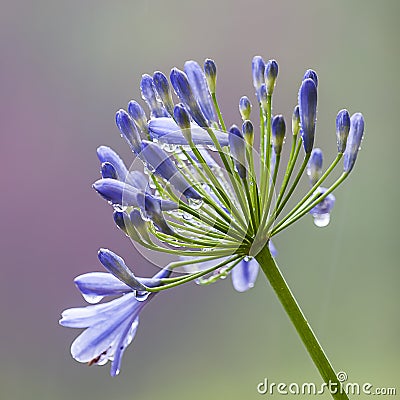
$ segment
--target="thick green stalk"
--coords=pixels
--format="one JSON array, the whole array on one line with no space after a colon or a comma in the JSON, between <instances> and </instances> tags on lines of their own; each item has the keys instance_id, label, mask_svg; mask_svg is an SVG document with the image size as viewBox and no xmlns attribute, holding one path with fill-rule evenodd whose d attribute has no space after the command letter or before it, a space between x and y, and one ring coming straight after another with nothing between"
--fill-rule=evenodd
<instances>
[{"instance_id":1,"label":"thick green stalk","mask_svg":"<svg viewBox=\"0 0 400 400\"><path fill-rule=\"evenodd\" d=\"M275 261L271 255L267 244L255 257L279 299L286 312L296 329L303 343L326 384L335 389L336 393L331 393L334 400L349 400L348 396L340 390L341 384L338 379L334 370L310 326L280 271Z\"/></svg>"}]
</instances>

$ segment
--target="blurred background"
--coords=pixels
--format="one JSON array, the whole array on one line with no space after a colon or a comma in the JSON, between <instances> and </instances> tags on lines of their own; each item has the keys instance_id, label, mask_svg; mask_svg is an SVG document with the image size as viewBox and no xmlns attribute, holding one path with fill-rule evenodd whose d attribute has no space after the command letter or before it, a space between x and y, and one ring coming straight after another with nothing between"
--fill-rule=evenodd
<instances>
[{"instance_id":1,"label":"blurred background","mask_svg":"<svg viewBox=\"0 0 400 400\"><path fill-rule=\"evenodd\" d=\"M156 399L258 399L257 386L265 377L274 382L321 382L320 377L264 277L260 275L255 288L244 294L235 293L229 279L204 288L191 284L161 295L144 311L135 341L125 353L121 374L116 378L109 377L109 367L84 366L72 360L68 348L79 331L57 326L62 309L85 304L72 282L76 275L101 269L96 254L99 247L108 247L124 257L138 275L151 276L155 271L113 224L110 208L90 187L100 174L95 148L104 143L116 149L129 164L131 154L114 126L115 110L138 98L141 74L160 70L167 74L174 65L182 69L184 60L214 58L218 67L218 97L227 123L240 123L237 105L242 94L253 98L251 59L256 54L279 61L279 72L273 109L290 120L304 70L314 67L320 78L317 146L324 148L326 163L335 156L335 117L338 110L362 111L366 120L366 135L352 177L335 192L337 201L329 228L317 229L308 216L274 240L279 252L278 262L336 369L346 371L351 382L370 382L376 387L398 386L400 348L398 199L399 97L399 1L389 1L227 1L57 1L0 1L0 7L0 148L2 167L1 225L0 334L0 398L5 399Z\"/></svg>"}]
</instances>

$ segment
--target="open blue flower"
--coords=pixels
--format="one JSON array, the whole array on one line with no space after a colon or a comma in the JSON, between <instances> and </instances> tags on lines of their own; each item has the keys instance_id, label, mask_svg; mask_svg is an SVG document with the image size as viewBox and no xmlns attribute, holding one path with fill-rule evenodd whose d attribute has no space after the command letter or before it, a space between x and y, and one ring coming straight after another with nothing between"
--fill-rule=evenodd
<instances>
[{"instance_id":1,"label":"open blue flower","mask_svg":"<svg viewBox=\"0 0 400 400\"><path fill-rule=\"evenodd\" d=\"M74 359L84 363L102 365L111 360L111 376L119 374L122 356L126 348L132 341L135 336L139 322L139 316L142 310L155 295L155 293L141 292L140 294L110 273L92 272L77 277L74 281L84 297L89 303L97 303L105 297L110 296L121 296L108 302L77 308L68 309L63 312L60 322L62 326L74 328L86 328L75 340L71 346L71 353ZM162 270L151 279L142 279L141 282L145 283L150 287L159 284L161 279L169 276L170 271Z\"/></svg>"}]
</instances>

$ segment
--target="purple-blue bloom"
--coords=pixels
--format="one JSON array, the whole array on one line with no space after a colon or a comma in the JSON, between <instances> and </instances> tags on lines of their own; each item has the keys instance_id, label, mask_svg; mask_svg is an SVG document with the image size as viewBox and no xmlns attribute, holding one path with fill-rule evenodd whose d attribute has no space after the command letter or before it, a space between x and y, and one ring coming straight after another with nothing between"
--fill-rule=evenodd
<instances>
[{"instance_id":1,"label":"purple-blue bloom","mask_svg":"<svg viewBox=\"0 0 400 400\"><path fill-rule=\"evenodd\" d=\"M78 276L74 281L86 300L93 304L108 296L121 296L108 302L85 307L68 309L63 312L60 322L62 326L74 328L86 328L75 340L71 346L71 353L74 359L84 363L102 365L111 360L111 375L116 376L120 371L122 356L126 348L132 341L136 333L139 322L139 315L143 309L155 295L154 293L148 294L145 300L139 301L134 290L109 273L94 272ZM159 284L161 279L170 276L170 270L162 270L153 277L153 284Z\"/></svg>"},{"instance_id":2,"label":"purple-blue bloom","mask_svg":"<svg viewBox=\"0 0 400 400\"><path fill-rule=\"evenodd\" d=\"M153 83L156 90L162 102L166 108L168 113L172 116L174 104L172 98L171 89L167 78L161 71L156 71L153 75Z\"/></svg>"}]
</instances>

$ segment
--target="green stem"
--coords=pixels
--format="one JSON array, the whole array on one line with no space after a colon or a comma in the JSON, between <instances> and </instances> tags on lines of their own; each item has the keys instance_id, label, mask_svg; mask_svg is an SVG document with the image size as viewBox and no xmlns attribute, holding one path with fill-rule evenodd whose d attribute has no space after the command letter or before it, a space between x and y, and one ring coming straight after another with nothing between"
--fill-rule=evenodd
<instances>
[{"instance_id":1,"label":"green stem","mask_svg":"<svg viewBox=\"0 0 400 400\"><path fill-rule=\"evenodd\" d=\"M304 315L274 260L270 253L267 244L255 257L279 299L287 314L292 322L308 352L326 384L335 389L337 393L331 393L334 400L349 400L348 396L340 390L341 384L338 379L334 370Z\"/></svg>"}]
</instances>

